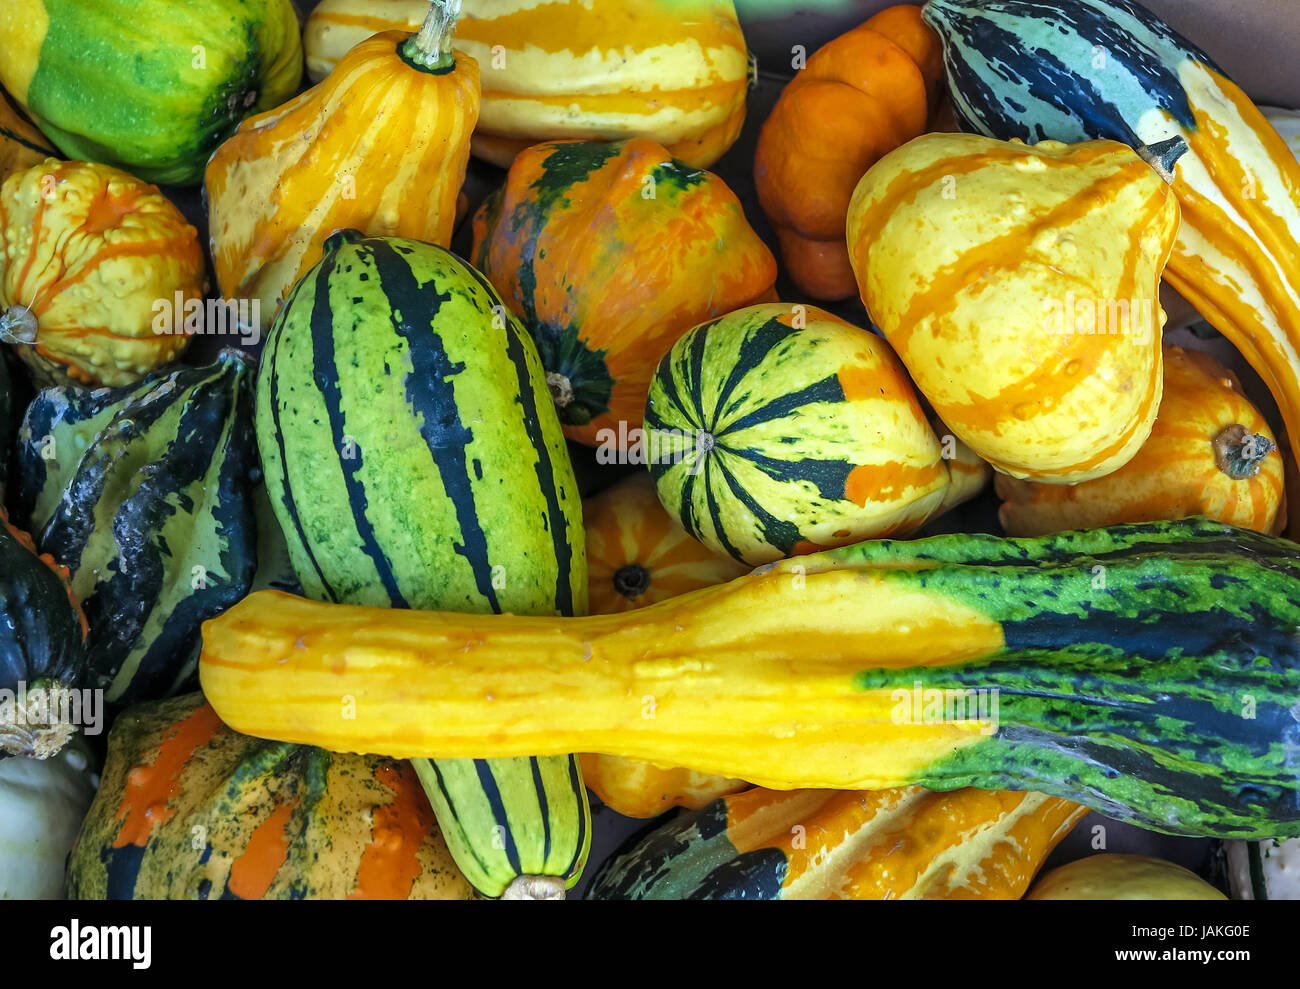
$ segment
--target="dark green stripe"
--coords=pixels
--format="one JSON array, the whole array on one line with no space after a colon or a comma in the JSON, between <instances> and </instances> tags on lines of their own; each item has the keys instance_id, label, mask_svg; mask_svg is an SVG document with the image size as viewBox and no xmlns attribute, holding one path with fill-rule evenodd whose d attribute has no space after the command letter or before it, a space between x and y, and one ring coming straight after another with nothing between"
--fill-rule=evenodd
<instances>
[{"instance_id":1,"label":"dark green stripe","mask_svg":"<svg viewBox=\"0 0 1300 989\"><path fill-rule=\"evenodd\" d=\"M504 836L505 854L513 875L522 875L522 866L519 853L506 811L500 789L495 777L493 766L496 760L473 760L483 794L489 805L495 822Z\"/></svg>"},{"instance_id":2,"label":"dark green stripe","mask_svg":"<svg viewBox=\"0 0 1300 989\"><path fill-rule=\"evenodd\" d=\"M577 756L572 754L567 757L569 761L570 797L576 801L578 808L578 827L573 857L565 873L565 877L574 876L584 863L581 857L587 841L588 813L589 809L585 788L582 781Z\"/></svg>"},{"instance_id":3,"label":"dark green stripe","mask_svg":"<svg viewBox=\"0 0 1300 989\"><path fill-rule=\"evenodd\" d=\"M543 824L544 834L542 861L544 863L549 861L552 843L548 800L539 762L537 757L530 757L529 761L534 788L537 794L541 820Z\"/></svg>"},{"instance_id":4,"label":"dark green stripe","mask_svg":"<svg viewBox=\"0 0 1300 989\"><path fill-rule=\"evenodd\" d=\"M846 400L838 375L832 375L794 392L784 392L766 404L750 412L727 427L726 433L736 432L786 416L802 406L817 403L840 403Z\"/></svg>"}]
</instances>

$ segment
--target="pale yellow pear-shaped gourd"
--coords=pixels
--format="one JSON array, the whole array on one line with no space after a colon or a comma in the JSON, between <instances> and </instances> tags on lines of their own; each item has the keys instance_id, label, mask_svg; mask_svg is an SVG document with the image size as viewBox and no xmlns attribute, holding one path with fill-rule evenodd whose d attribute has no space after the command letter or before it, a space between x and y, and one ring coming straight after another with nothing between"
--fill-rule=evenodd
<instances>
[{"instance_id":1,"label":"pale yellow pear-shaped gourd","mask_svg":"<svg viewBox=\"0 0 1300 989\"><path fill-rule=\"evenodd\" d=\"M1074 483L1111 473L1133 457L1151 432L1162 390L1161 330L1166 317L1158 302L1159 279L1179 226L1179 205L1163 175L1126 146L1103 140L1070 146L1049 140L1032 146L966 134L930 133L905 144L870 168L855 190L846 224L850 254L863 303L939 416L977 455L1008 475L1053 483Z\"/></svg>"}]
</instances>

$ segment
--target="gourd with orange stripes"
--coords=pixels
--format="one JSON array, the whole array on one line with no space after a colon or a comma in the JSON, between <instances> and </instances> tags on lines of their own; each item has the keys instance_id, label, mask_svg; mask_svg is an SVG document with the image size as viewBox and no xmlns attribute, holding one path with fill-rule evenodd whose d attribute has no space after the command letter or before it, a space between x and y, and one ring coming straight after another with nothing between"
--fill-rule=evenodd
<instances>
[{"instance_id":1,"label":"gourd with orange stripes","mask_svg":"<svg viewBox=\"0 0 1300 989\"><path fill-rule=\"evenodd\" d=\"M986 791L968 788L939 793L908 787L869 792L810 789L783 792L759 789L724 797L693 814L679 816L647 835L635 835L599 871L587 897L606 900L719 899L774 900L1018 899L1044 860L1087 810L1073 802L1032 792Z\"/></svg>"},{"instance_id":2,"label":"gourd with orange stripes","mask_svg":"<svg viewBox=\"0 0 1300 989\"><path fill-rule=\"evenodd\" d=\"M865 170L886 153L926 131L942 74L942 51L937 35L922 21L920 6L904 4L886 9L817 50L786 85L760 133L754 160L754 176L760 204L777 233L784 266L801 291L819 300L850 298L856 287L845 243L845 220L853 189Z\"/></svg>"},{"instance_id":3,"label":"gourd with orange stripes","mask_svg":"<svg viewBox=\"0 0 1300 989\"><path fill-rule=\"evenodd\" d=\"M583 515L588 560L590 613L614 615L741 576L748 568L711 550L687 534L661 506L649 474L642 472L630 476L602 492L583 501ZM694 810L725 794L749 787L742 781L676 767L661 768L646 761L591 753L580 756L584 782L607 806L629 817L649 818L680 805Z\"/></svg>"},{"instance_id":4,"label":"gourd with orange stripes","mask_svg":"<svg viewBox=\"0 0 1300 989\"><path fill-rule=\"evenodd\" d=\"M1151 435L1132 460L1112 474L1073 486L1038 484L998 475L994 483L1003 502L998 515L1007 534L1015 536L1035 536L1070 529L1085 529L1118 523L1172 520L1198 515L1261 532L1274 532L1282 503L1284 486L1282 457L1264 416L1246 399L1234 377L1207 353L1166 347L1163 397Z\"/></svg>"},{"instance_id":5,"label":"gourd with orange stripes","mask_svg":"<svg viewBox=\"0 0 1300 989\"><path fill-rule=\"evenodd\" d=\"M204 261L196 230L156 187L105 164L49 160L9 176L0 187L0 340L12 345L40 384L127 385L176 358L188 341L182 322L185 304L203 297Z\"/></svg>"},{"instance_id":6,"label":"gourd with orange stripes","mask_svg":"<svg viewBox=\"0 0 1300 989\"><path fill-rule=\"evenodd\" d=\"M1032 146L966 134L933 133L917 138L880 160L857 184L846 227L851 258L864 305L939 416L974 452L1004 473L1051 483L1075 483L1112 472L1132 458L1148 436L1158 408L1162 378L1160 338L1165 315L1158 301L1159 278L1178 228L1178 202L1158 171L1125 145L1105 140L1070 146L1048 140Z\"/></svg>"},{"instance_id":7,"label":"gourd with orange stripes","mask_svg":"<svg viewBox=\"0 0 1300 989\"><path fill-rule=\"evenodd\" d=\"M297 280L322 258L324 241L339 229L356 229L369 236L399 236L448 247L469 154L469 137L478 117L479 69L473 58L451 49L458 0L435 0L419 33L388 32L367 38L347 53L327 80L275 109L248 119L214 154L205 172L214 265L221 292L228 298L259 299L262 318L268 326Z\"/></svg>"},{"instance_id":8,"label":"gourd with orange stripes","mask_svg":"<svg viewBox=\"0 0 1300 989\"><path fill-rule=\"evenodd\" d=\"M114 722L100 787L70 857L68 891L70 899L468 899L473 892L456 868L416 776L407 763L376 756L340 755L314 748L272 743L236 733L223 724L198 693L126 709Z\"/></svg>"},{"instance_id":9,"label":"gourd with orange stripes","mask_svg":"<svg viewBox=\"0 0 1300 989\"><path fill-rule=\"evenodd\" d=\"M957 117L964 128L1001 138L1074 141L1108 137L1136 148L1154 148L1178 138L1190 148L1173 167L1173 190L1181 206L1181 221L1164 279L1231 341L1269 387L1286 424L1292 457L1300 460L1300 165L1286 142L1252 100L1202 50L1133 0L1025 0L1010 5L994 0L928 0L923 15L944 41L946 69ZM1288 493L1290 534L1300 533L1300 489Z\"/></svg>"},{"instance_id":10,"label":"gourd with orange stripes","mask_svg":"<svg viewBox=\"0 0 1300 989\"><path fill-rule=\"evenodd\" d=\"M770 303L739 310L692 329L663 357L650 387L645 413L647 461L662 503L690 534L715 551L752 565L870 538L914 531L943 506L951 480L944 449L928 422L905 371L885 340L816 307Z\"/></svg>"},{"instance_id":11,"label":"gourd with orange stripes","mask_svg":"<svg viewBox=\"0 0 1300 989\"><path fill-rule=\"evenodd\" d=\"M672 156L694 167L709 167L734 143L743 125L749 77L748 53L732 0L465 0L455 47L478 61L483 81L482 112L473 139L474 155L506 168L521 149L556 138L613 141L637 137L649 138L666 147ZM375 31L413 29L425 14L426 0L323 0L314 9L303 32L308 72L313 80L324 78L348 49Z\"/></svg>"}]
</instances>

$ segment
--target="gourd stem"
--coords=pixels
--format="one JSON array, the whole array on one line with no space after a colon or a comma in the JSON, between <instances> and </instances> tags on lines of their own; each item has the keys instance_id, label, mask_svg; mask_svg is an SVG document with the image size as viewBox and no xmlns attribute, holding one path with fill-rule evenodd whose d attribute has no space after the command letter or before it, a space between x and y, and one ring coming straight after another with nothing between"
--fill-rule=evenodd
<instances>
[{"instance_id":1,"label":"gourd stem","mask_svg":"<svg viewBox=\"0 0 1300 989\"><path fill-rule=\"evenodd\" d=\"M1138 154L1159 173L1167 183L1173 184L1175 166L1180 158L1189 151L1189 147L1182 135L1175 135L1174 137L1148 145L1142 145L1137 150Z\"/></svg>"},{"instance_id":2,"label":"gourd stem","mask_svg":"<svg viewBox=\"0 0 1300 989\"><path fill-rule=\"evenodd\" d=\"M550 391L556 406L561 409L565 408L573 403L575 396L571 381L568 377L557 372L547 372L546 377L546 383Z\"/></svg>"},{"instance_id":3,"label":"gourd stem","mask_svg":"<svg viewBox=\"0 0 1300 989\"><path fill-rule=\"evenodd\" d=\"M1243 480L1256 476L1263 460L1276 448L1276 444L1266 436L1249 432L1244 426L1234 423L1222 429L1212 441L1216 465L1224 473L1234 480Z\"/></svg>"},{"instance_id":4,"label":"gourd stem","mask_svg":"<svg viewBox=\"0 0 1300 989\"><path fill-rule=\"evenodd\" d=\"M0 315L0 341L12 344L31 344L35 342L38 330L38 325L36 317L27 306L15 305Z\"/></svg>"},{"instance_id":5,"label":"gourd stem","mask_svg":"<svg viewBox=\"0 0 1300 989\"><path fill-rule=\"evenodd\" d=\"M76 732L76 726L58 718L58 699L67 688L55 681L40 681L26 690L25 703L20 707L16 696L0 705L0 754L46 759L59 753Z\"/></svg>"},{"instance_id":6,"label":"gourd stem","mask_svg":"<svg viewBox=\"0 0 1300 989\"><path fill-rule=\"evenodd\" d=\"M501 900L565 900L565 883L561 877L545 875L522 875L515 878L502 894Z\"/></svg>"},{"instance_id":7,"label":"gourd stem","mask_svg":"<svg viewBox=\"0 0 1300 989\"><path fill-rule=\"evenodd\" d=\"M649 589L651 582L651 575L648 569L637 563L630 563L619 568L614 574L612 579L615 590L629 599L634 600L642 595Z\"/></svg>"},{"instance_id":8,"label":"gourd stem","mask_svg":"<svg viewBox=\"0 0 1300 989\"><path fill-rule=\"evenodd\" d=\"M399 52L404 59L416 67L431 71L446 71L454 67L454 56L452 45L455 26L461 10L461 0L431 0L429 9L418 33L410 37L399 46Z\"/></svg>"}]
</instances>

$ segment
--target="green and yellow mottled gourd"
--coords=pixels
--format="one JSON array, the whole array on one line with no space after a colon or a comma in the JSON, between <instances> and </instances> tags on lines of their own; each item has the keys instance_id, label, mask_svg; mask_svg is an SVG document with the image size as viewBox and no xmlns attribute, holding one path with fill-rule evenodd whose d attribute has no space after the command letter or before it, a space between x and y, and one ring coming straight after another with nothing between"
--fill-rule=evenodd
<instances>
[{"instance_id":1,"label":"green and yellow mottled gourd","mask_svg":"<svg viewBox=\"0 0 1300 989\"><path fill-rule=\"evenodd\" d=\"M1076 803L1035 793L962 789L942 794L913 787L875 791L797 790L782 792L758 789L721 798L693 814L678 816L647 835L633 836L599 871L588 894L589 899L858 900L936 899L1017 899L1023 894L1042 862L1087 810Z\"/></svg>"},{"instance_id":2,"label":"green and yellow mottled gourd","mask_svg":"<svg viewBox=\"0 0 1300 989\"><path fill-rule=\"evenodd\" d=\"M909 541L879 540L783 561L747 576L622 615L567 619L355 610L260 591L205 626L201 676L205 692L221 715L244 732L338 749L449 757L595 750L749 780L768 787L1028 789L1069 799L1142 827L1175 834L1248 837L1300 835L1300 780L1290 759L1300 737L1293 710L1300 687L1300 550L1286 540L1199 519L1018 539L956 534ZM348 690L370 697L354 720L339 719L336 696ZM1243 694L1251 697L1253 717L1243 717Z\"/></svg>"},{"instance_id":3,"label":"green and yellow mottled gourd","mask_svg":"<svg viewBox=\"0 0 1300 989\"><path fill-rule=\"evenodd\" d=\"M413 771L403 763L377 756L338 755L317 749L264 742L229 730L197 693L127 709L113 723L100 789L79 832L69 863L68 888L70 899L468 899L472 888L456 868Z\"/></svg>"}]
</instances>

